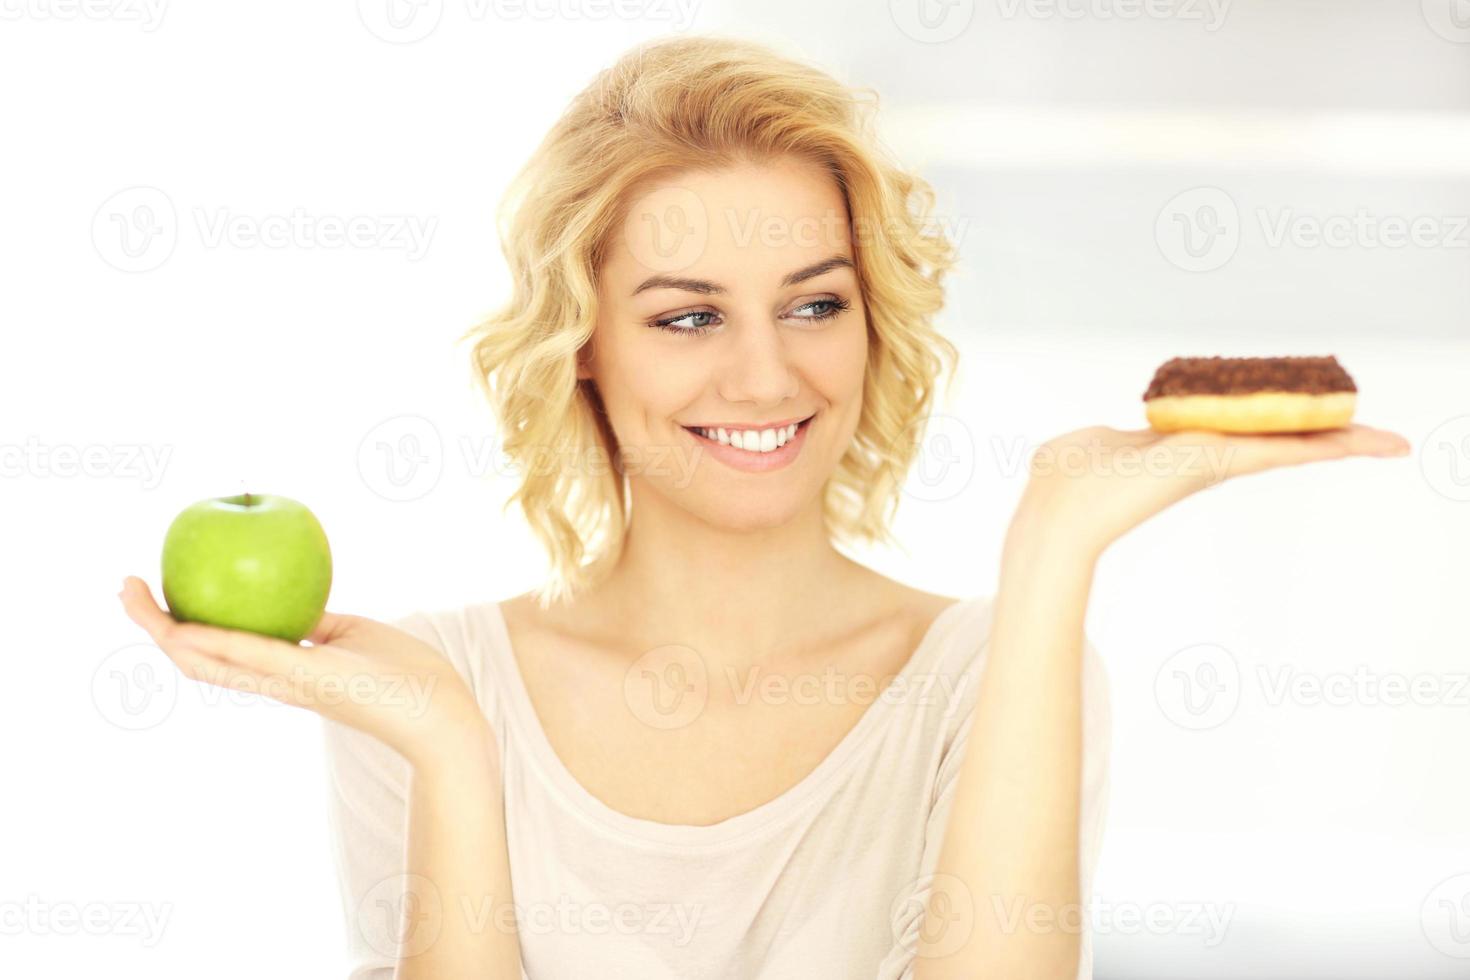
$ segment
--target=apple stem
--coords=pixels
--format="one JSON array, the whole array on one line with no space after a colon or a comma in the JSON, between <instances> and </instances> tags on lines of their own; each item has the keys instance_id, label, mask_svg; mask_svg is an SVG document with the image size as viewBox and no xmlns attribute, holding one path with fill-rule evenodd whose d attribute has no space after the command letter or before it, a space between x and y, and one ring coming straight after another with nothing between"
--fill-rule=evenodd
<instances>
[{"instance_id":1,"label":"apple stem","mask_svg":"<svg viewBox=\"0 0 1470 980\"><path fill-rule=\"evenodd\" d=\"M251 506L251 495L247 490L243 495L243 506L247 508Z\"/></svg>"}]
</instances>

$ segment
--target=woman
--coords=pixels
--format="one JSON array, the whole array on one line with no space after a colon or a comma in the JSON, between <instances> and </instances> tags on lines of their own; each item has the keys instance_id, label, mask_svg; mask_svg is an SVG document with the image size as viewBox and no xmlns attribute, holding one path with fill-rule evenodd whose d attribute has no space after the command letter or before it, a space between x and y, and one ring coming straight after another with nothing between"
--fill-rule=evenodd
<instances>
[{"instance_id":1,"label":"woman","mask_svg":"<svg viewBox=\"0 0 1470 980\"><path fill-rule=\"evenodd\" d=\"M1308 461L1406 452L1400 436L1360 426L1296 438L1082 429L1042 446L1005 540L997 595L960 600L907 588L841 555L833 540L882 541L951 345L932 327L954 246L929 226L932 190L881 155L859 93L751 42L683 36L635 49L580 93L519 176L504 246L515 277L510 304L473 332L475 364L524 479L515 496L552 559L553 578L535 594L406 616L391 625L329 612L310 638L313 649L169 619L137 578L125 583L126 609L189 676L203 679L222 664L256 678L305 670L312 680L368 677L381 696L292 700L327 717L339 860L357 978L958 977L1090 978L1091 950L1083 917L1102 826L1108 721L1100 663L1082 631L1094 565L1107 545L1154 513L1220 479ZM431 691L427 704L387 694L404 678ZM1070 452L1087 453L1091 466L1049 465ZM1152 466L1111 466L1130 452Z\"/></svg>"}]
</instances>

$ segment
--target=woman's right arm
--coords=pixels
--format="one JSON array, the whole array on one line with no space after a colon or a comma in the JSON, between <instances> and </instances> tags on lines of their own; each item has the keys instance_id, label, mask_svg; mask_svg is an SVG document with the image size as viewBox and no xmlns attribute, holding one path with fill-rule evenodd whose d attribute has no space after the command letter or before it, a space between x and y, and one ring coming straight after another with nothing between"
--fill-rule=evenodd
<instances>
[{"instance_id":1,"label":"woman's right arm","mask_svg":"<svg viewBox=\"0 0 1470 980\"><path fill-rule=\"evenodd\" d=\"M406 850L405 929L432 931L421 949L407 933L394 976L396 980L438 980L444 978L519 980L522 976L510 882L499 774L500 764L493 734L486 724L482 730L466 729L458 739L445 742L434 761L414 764L410 779Z\"/></svg>"},{"instance_id":2,"label":"woman's right arm","mask_svg":"<svg viewBox=\"0 0 1470 980\"><path fill-rule=\"evenodd\" d=\"M320 715L329 722L330 745L347 868L348 896L358 906L353 925L383 970L392 961L396 980L522 980L504 829L498 747L493 730L463 678L440 650L404 630L363 617L326 613L309 638L310 647L242 631L176 621L158 606L143 580L129 576L120 595L127 613L189 678L221 686L241 686Z\"/></svg>"}]
</instances>

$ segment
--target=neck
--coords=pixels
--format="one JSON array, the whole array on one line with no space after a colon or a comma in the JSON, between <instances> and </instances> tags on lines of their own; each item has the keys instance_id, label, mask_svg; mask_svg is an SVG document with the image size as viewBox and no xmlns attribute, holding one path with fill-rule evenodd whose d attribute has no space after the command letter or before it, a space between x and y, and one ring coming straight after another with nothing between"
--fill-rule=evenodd
<instances>
[{"instance_id":1,"label":"neck","mask_svg":"<svg viewBox=\"0 0 1470 980\"><path fill-rule=\"evenodd\" d=\"M595 604L627 641L655 646L675 642L698 649L709 666L749 666L786 652L819 629L834 604L859 601L862 567L837 551L828 540L819 498L783 524L741 528L713 525L632 481L632 515L621 554L606 579L595 588Z\"/></svg>"}]
</instances>

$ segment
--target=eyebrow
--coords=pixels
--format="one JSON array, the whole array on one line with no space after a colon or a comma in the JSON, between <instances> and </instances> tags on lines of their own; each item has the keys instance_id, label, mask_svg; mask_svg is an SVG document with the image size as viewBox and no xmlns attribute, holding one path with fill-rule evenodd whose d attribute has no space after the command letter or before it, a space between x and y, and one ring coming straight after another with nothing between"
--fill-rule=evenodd
<instances>
[{"instance_id":1,"label":"eyebrow","mask_svg":"<svg viewBox=\"0 0 1470 980\"><path fill-rule=\"evenodd\" d=\"M656 275L643 281L633 292L634 296L649 289L670 288L705 294L723 294L727 292L725 288L711 281L665 275ZM789 274L780 282L782 287L795 285L837 268L855 268L852 260L843 256L834 256Z\"/></svg>"}]
</instances>

